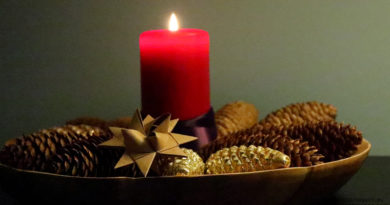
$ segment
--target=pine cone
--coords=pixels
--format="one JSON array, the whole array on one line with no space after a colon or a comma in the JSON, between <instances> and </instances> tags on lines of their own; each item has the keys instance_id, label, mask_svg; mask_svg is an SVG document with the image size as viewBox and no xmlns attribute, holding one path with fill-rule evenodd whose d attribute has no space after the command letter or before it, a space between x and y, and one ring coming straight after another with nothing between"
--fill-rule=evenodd
<instances>
[{"instance_id":1,"label":"pine cone","mask_svg":"<svg viewBox=\"0 0 390 205\"><path fill-rule=\"evenodd\" d=\"M102 129L85 125L73 126L75 125L67 125L62 127L57 127L49 129L45 129L25 136L7 141L0 153L0 162L16 168L42 171L44 170L48 160L60 149L65 146L81 140L87 139L94 136L109 137L109 135Z\"/></svg>"},{"instance_id":2,"label":"pine cone","mask_svg":"<svg viewBox=\"0 0 390 205\"><path fill-rule=\"evenodd\" d=\"M310 146L307 142L293 139L287 136L283 135L271 135L263 133L263 126L254 126L252 128L219 138L215 140L209 144L201 148L199 152L200 156L204 159L206 159L213 153L223 148L243 145L248 146L252 145L257 146L268 147L279 151L285 154L291 158L291 167L305 166L309 166L322 163L323 156L317 153L318 150L313 146Z\"/></svg>"},{"instance_id":3,"label":"pine cone","mask_svg":"<svg viewBox=\"0 0 390 205\"><path fill-rule=\"evenodd\" d=\"M303 140L308 141L310 145L316 146L320 153L325 156L325 161L332 161L345 158L353 155L357 148L357 145L361 144L362 140L362 133L354 127L350 125L345 125L341 123L333 122L329 121L327 122L307 123L299 125L287 126L288 127L279 126L269 127L262 131L271 135L279 135L288 136L294 139ZM260 124L257 129L262 129Z\"/></svg>"},{"instance_id":4,"label":"pine cone","mask_svg":"<svg viewBox=\"0 0 390 205\"><path fill-rule=\"evenodd\" d=\"M81 117L77 118L70 120L65 123L68 125L87 125L91 126L98 127L106 131L110 131L109 130L108 126L109 128L108 122L100 118L94 117Z\"/></svg>"},{"instance_id":5,"label":"pine cone","mask_svg":"<svg viewBox=\"0 0 390 205\"><path fill-rule=\"evenodd\" d=\"M205 165L203 161L199 156L197 153L190 149L181 148L187 156L188 157L163 156L159 161L159 166L162 167L162 175L165 176L184 176L197 175L201 175L204 173Z\"/></svg>"},{"instance_id":6,"label":"pine cone","mask_svg":"<svg viewBox=\"0 0 390 205\"><path fill-rule=\"evenodd\" d=\"M75 176L94 177L117 176L128 176L133 177L140 176L140 173L135 164L117 169L114 169L116 163L120 158L123 155L124 149L107 148L97 146L101 143L107 140L107 137L95 136L88 139L76 142L61 149L52 158L49 162L49 166L46 171L58 174Z\"/></svg>"},{"instance_id":7,"label":"pine cone","mask_svg":"<svg viewBox=\"0 0 390 205\"><path fill-rule=\"evenodd\" d=\"M249 147L242 145L239 147L235 146L228 148L224 148L218 151L210 156L206 163L207 167L206 172L208 174L220 174L227 173L248 172L281 168L286 168L290 166L290 158L286 155L278 151L268 148L264 148L260 146L257 147L251 144Z\"/></svg>"},{"instance_id":8,"label":"pine cone","mask_svg":"<svg viewBox=\"0 0 390 205\"><path fill-rule=\"evenodd\" d=\"M282 126L287 126L293 124L302 124L306 122L334 121L337 113L337 109L333 105L321 103L314 101L313 102L299 103L295 104L291 104L272 113L266 116L260 123L266 126L273 126L271 125L279 126L284 125Z\"/></svg>"},{"instance_id":9,"label":"pine cone","mask_svg":"<svg viewBox=\"0 0 390 205\"><path fill-rule=\"evenodd\" d=\"M108 122L108 126L113 127L117 127L129 129L130 128L131 118L132 117L122 117L118 118Z\"/></svg>"},{"instance_id":10,"label":"pine cone","mask_svg":"<svg viewBox=\"0 0 390 205\"><path fill-rule=\"evenodd\" d=\"M218 137L224 136L242 130L246 129L251 127L258 122L258 118L259 112L253 104L248 103L241 101L230 103L224 106L215 113L215 121L218 133Z\"/></svg>"},{"instance_id":11,"label":"pine cone","mask_svg":"<svg viewBox=\"0 0 390 205\"><path fill-rule=\"evenodd\" d=\"M94 117L81 117L71 120L67 121L66 124L71 125L83 125L81 124L98 127L105 130L105 131L109 131L109 127L113 127L130 128L131 117L121 117L110 121L106 121L100 118Z\"/></svg>"}]
</instances>

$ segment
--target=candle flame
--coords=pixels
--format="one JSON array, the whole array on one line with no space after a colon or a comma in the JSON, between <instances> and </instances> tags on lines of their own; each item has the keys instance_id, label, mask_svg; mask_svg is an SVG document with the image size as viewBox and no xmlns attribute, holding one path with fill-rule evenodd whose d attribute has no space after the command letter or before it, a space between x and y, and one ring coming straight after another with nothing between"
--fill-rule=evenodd
<instances>
[{"instance_id":1,"label":"candle flame","mask_svg":"<svg viewBox=\"0 0 390 205\"><path fill-rule=\"evenodd\" d=\"M179 28L178 21L175 14L173 12L170 17L169 26L169 30L172 31L177 31Z\"/></svg>"}]
</instances>

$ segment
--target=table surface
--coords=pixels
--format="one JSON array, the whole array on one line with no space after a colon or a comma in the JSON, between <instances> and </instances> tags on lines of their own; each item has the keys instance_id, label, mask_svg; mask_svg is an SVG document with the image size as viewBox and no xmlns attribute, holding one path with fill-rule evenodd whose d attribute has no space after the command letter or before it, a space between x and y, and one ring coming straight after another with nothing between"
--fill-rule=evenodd
<instances>
[{"instance_id":1,"label":"table surface","mask_svg":"<svg viewBox=\"0 0 390 205\"><path fill-rule=\"evenodd\" d=\"M341 204L346 205L390 205L390 157L385 157L369 156L364 163L362 167L356 175L345 185L336 193L328 198L323 200L321 204L333 204L337 205Z\"/></svg>"},{"instance_id":2,"label":"table surface","mask_svg":"<svg viewBox=\"0 0 390 205\"><path fill-rule=\"evenodd\" d=\"M321 201L321 203L317 203L315 204L350 205L390 205L390 157L375 157L370 156L366 160L363 166L355 176L344 186L336 193L332 196ZM20 204L14 199L13 199L1 190L0 191L0 204L3 205Z\"/></svg>"}]
</instances>

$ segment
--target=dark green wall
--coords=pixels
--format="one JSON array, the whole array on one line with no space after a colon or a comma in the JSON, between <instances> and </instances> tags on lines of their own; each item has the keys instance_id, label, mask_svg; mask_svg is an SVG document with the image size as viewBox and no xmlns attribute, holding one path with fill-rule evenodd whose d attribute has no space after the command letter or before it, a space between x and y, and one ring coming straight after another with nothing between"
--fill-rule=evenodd
<instances>
[{"instance_id":1,"label":"dark green wall","mask_svg":"<svg viewBox=\"0 0 390 205\"><path fill-rule=\"evenodd\" d=\"M316 0L272 1L264 0L242 1L230 0L212 1L206 0L178 1L101 1L97 0L81 1L0 1L0 82L1 86L0 111L1 142L13 137L39 129L61 124L66 120L80 115L97 116L110 119L119 116L130 115L140 102L138 37L141 32L152 29L166 28L170 12L175 11L184 27L200 28L209 31L211 40L210 59L212 102L216 108L230 101L242 99L257 104L262 116L273 110L292 102L316 100L332 103L340 109L338 119L358 126L373 144L372 155L389 155L390 135L389 129L390 119L390 2L386 0Z\"/></svg>"}]
</instances>

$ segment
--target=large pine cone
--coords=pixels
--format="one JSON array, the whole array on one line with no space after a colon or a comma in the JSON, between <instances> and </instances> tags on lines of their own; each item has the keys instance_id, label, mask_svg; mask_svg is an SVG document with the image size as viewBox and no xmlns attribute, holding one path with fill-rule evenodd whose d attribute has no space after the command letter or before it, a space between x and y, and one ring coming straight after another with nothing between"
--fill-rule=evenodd
<instances>
[{"instance_id":1,"label":"large pine cone","mask_svg":"<svg viewBox=\"0 0 390 205\"><path fill-rule=\"evenodd\" d=\"M218 134L218 137L224 136L235 132L249 128L256 124L258 122L258 118L259 112L253 104L248 103L241 101L231 103L227 104L220 109L215 113L215 121Z\"/></svg>"},{"instance_id":2,"label":"large pine cone","mask_svg":"<svg viewBox=\"0 0 390 205\"><path fill-rule=\"evenodd\" d=\"M294 124L302 124L308 122L333 121L337 114L337 109L333 105L321 103L315 101L311 102L301 103L292 104L275 111L268 115L262 120L261 119L260 124L271 126L286 126Z\"/></svg>"},{"instance_id":3,"label":"large pine cone","mask_svg":"<svg viewBox=\"0 0 390 205\"><path fill-rule=\"evenodd\" d=\"M357 145L361 144L362 140L362 133L352 126L330 121L327 122L316 122L306 123L298 125L286 126L276 126L264 128L265 127L261 125L257 125L257 129L262 129L263 132L272 135L279 135L288 136L294 139L303 140L308 141L310 145L316 146L320 153L325 156L325 161L332 161L348 157L354 154L357 148Z\"/></svg>"},{"instance_id":4,"label":"large pine cone","mask_svg":"<svg viewBox=\"0 0 390 205\"><path fill-rule=\"evenodd\" d=\"M48 163L49 165L47 169L48 172L64 175L91 177L118 176L128 176L133 177L140 176L140 173L137 167L133 164L122 168L114 169L115 165L122 155L125 149L100 147L98 145L108 139L105 137L95 136L88 139L76 142L61 149L52 158Z\"/></svg>"},{"instance_id":5,"label":"large pine cone","mask_svg":"<svg viewBox=\"0 0 390 205\"><path fill-rule=\"evenodd\" d=\"M201 157L206 161L210 155L223 148L243 145L248 146L253 145L257 146L268 147L282 152L290 157L292 167L303 166L309 166L322 163L323 156L317 153L318 150L313 146L311 146L306 142L296 140L284 135L272 135L266 134L262 132L263 127L254 126L252 128L219 138L215 140L209 144L200 149L199 153Z\"/></svg>"},{"instance_id":6,"label":"large pine cone","mask_svg":"<svg viewBox=\"0 0 390 205\"><path fill-rule=\"evenodd\" d=\"M9 140L5 144L5 145L0 152L0 162L17 168L41 171L44 171L48 161L61 148L78 141L87 139L94 136L104 137L108 139L110 135L100 128L83 125L76 126L72 125L67 125L65 126L41 130L32 134Z\"/></svg>"}]
</instances>

